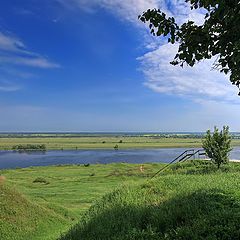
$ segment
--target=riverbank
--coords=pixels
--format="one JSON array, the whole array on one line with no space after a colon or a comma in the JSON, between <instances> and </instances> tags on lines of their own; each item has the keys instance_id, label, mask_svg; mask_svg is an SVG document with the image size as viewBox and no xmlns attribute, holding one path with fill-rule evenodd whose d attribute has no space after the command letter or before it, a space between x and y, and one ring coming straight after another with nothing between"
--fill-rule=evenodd
<instances>
[{"instance_id":1,"label":"riverbank","mask_svg":"<svg viewBox=\"0 0 240 240\"><path fill-rule=\"evenodd\" d=\"M45 145L47 150L56 150L91 149L114 149L117 144L118 149L132 149L167 148L200 148L202 145L202 139L200 138L170 137L151 136L97 136L85 137L87 136L79 137L15 137L0 137L0 150L11 150L14 146L19 145L25 145L29 144L38 145ZM232 146L240 146L240 139L232 139Z\"/></svg>"}]
</instances>

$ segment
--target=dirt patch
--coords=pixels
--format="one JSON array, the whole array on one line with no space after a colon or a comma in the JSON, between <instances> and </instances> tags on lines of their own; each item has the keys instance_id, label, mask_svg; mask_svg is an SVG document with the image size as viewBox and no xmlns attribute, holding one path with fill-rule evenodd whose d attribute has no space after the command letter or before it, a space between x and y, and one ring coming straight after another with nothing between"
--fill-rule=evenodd
<instances>
[{"instance_id":1,"label":"dirt patch","mask_svg":"<svg viewBox=\"0 0 240 240\"><path fill-rule=\"evenodd\" d=\"M2 176L0 176L0 184L2 184L6 181L6 177Z\"/></svg>"}]
</instances>

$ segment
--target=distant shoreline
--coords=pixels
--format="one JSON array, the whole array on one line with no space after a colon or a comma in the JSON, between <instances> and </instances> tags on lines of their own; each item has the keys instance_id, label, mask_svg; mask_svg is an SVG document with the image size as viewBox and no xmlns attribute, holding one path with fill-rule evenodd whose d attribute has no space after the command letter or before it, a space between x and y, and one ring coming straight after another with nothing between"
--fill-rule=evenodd
<instances>
[{"instance_id":1,"label":"distant shoreline","mask_svg":"<svg viewBox=\"0 0 240 240\"><path fill-rule=\"evenodd\" d=\"M29 136L13 137L15 136L8 137L4 136L0 137L0 150L12 150L14 146L19 145L45 145L47 150L79 150L102 149L114 149L117 144L119 150L124 149L143 149L170 148L201 148L202 144L202 140L203 136L196 135L192 136L186 135L154 135L128 136L130 135L122 136L92 136L80 136L73 137L68 135L66 136L60 136L58 135L54 137L48 136ZM240 138L232 139L232 146L240 146Z\"/></svg>"}]
</instances>

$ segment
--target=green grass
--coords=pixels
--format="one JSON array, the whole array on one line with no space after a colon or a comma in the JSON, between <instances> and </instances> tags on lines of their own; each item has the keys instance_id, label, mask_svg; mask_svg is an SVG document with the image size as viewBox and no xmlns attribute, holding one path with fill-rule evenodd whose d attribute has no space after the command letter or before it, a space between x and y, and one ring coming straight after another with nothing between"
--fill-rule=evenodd
<instances>
[{"instance_id":1,"label":"green grass","mask_svg":"<svg viewBox=\"0 0 240 240\"><path fill-rule=\"evenodd\" d=\"M145 148L168 147L197 147L201 145L201 140L197 139L161 138L157 139L149 137L73 137L75 138L68 137L62 137L48 138L44 137L26 138L10 138L0 138L0 149L12 149L13 146L21 144L45 144L48 149L92 149L113 149L117 143L119 147L124 149L129 148ZM119 143L121 139L123 143Z\"/></svg>"},{"instance_id":2,"label":"green grass","mask_svg":"<svg viewBox=\"0 0 240 240\"><path fill-rule=\"evenodd\" d=\"M32 240L52 239L56 239L59 234L65 230L66 230L69 225L63 214L61 214L32 202L15 190L8 187L0 183L0 232L1 240L25 239Z\"/></svg>"},{"instance_id":3,"label":"green grass","mask_svg":"<svg viewBox=\"0 0 240 240\"><path fill-rule=\"evenodd\" d=\"M90 208L77 225L72 228L61 240L76 240L83 239L87 240L102 239L135 240L144 239L180 239L198 240L201 239L226 239L231 240L236 239L240 239L240 230L239 226L240 220L240 179L239 166L232 172L227 172L217 171L212 167L213 172L209 174L199 174L204 172L205 167L201 166L195 172L191 171L191 174L183 174L177 170L177 174L166 174L155 179L144 183L131 186L127 185L111 193L106 195ZM223 171L228 171L224 167Z\"/></svg>"},{"instance_id":4,"label":"green grass","mask_svg":"<svg viewBox=\"0 0 240 240\"><path fill-rule=\"evenodd\" d=\"M79 165L38 167L10 170L1 170L0 175L6 176L6 186L16 189L27 197L29 204L34 202L38 208L47 209L39 216L40 220L46 214L48 220L48 212L54 213L57 216L61 216L64 221L64 226L59 225L56 216L56 224L45 225L37 227L34 221L30 217L32 227L23 237L22 233L25 232L25 227L21 225L21 216L12 224L18 226L18 232L17 229L14 235L10 235L6 240L37 239L39 231L45 232L47 237L39 239L56 239L56 235L59 235L74 224L78 222L82 215L97 199L110 192L123 184L128 184L144 182L146 178L154 173L162 164L144 164L144 173L140 173L139 164L119 164L109 164L105 165L99 164L87 166ZM26 212L27 216L32 214L31 208L26 207L21 205L23 203L9 202L5 204L14 207L19 206L22 210L22 212ZM0 236L5 233L5 228L4 224L0 230ZM1 216L7 213L1 210ZM31 233L35 238L31 239ZM26 224L27 226L27 217L25 218ZM35 212L32 217L35 218ZM18 198L18 193L15 198ZM2 188L0 192L2 195Z\"/></svg>"},{"instance_id":5,"label":"green grass","mask_svg":"<svg viewBox=\"0 0 240 240\"><path fill-rule=\"evenodd\" d=\"M99 136L95 137L25 137L19 138L15 137L3 138L5 137L0 138L0 149L12 149L13 146L21 144L25 145L28 144L32 144L37 145L42 144L46 145L46 149L113 149L117 143L120 149L135 148L159 148L182 147L190 148L195 147L201 147L201 139L195 138L164 138L160 137L158 138L150 136L143 136L139 137L133 136L115 136L111 137L107 136ZM240 146L240 139L236 139L232 140L232 146ZM123 143L119 143L121 139Z\"/></svg>"},{"instance_id":6,"label":"green grass","mask_svg":"<svg viewBox=\"0 0 240 240\"><path fill-rule=\"evenodd\" d=\"M86 167L82 165L74 165L39 167L9 170L1 170L0 175L6 176L6 184L0 188L1 217L0 224L0 236L10 234L6 240L39 239L55 240L60 234L64 235L67 229L72 228L64 239L180 239L201 239L208 234L220 234L220 229L225 234L236 233L237 238L232 235L221 239L239 239L238 230L234 228L239 221L240 212L238 203L240 202L240 164L232 163L228 166L224 166L219 170L208 161L189 161L185 163L173 165L154 180L149 180L152 175L165 164L144 164L144 172L140 172L140 164L130 164L120 163L103 165L97 164ZM8 209L13 209L13 213L17 212L18 214L9 215ZM228 220L220 221L223 217ZM184 235L189 238L180 238ZM4 218L8 220L6 225ZM215 221L219 227L213 224ZM46 223L42 220L46 218ZM211 239L220 239L212 237Z\"/></svg>"},{"instance_id":7,"label":"green grass","mask_svg":"<svg viewBox=\"0 0 240 240\"><path fill-rule=\"evenodd\" d=\"M144 173L140 173L139 164L129 164L117 163L115 164L96 164L86 167L83 165L70 165L26 168L13 170L4 170L0 171L0 174L4 175L7 179L8 184L18 189L33 201L43 205L61 206L66 209L66 210L71 217L75 217L85 210L97 199L107 192L111 191L116 187L123 183L139 182L144 181L146 177L154 173L163 164L144 164ZM41 182L37 180L41 178Z\"/></svg>"}]
</instances>

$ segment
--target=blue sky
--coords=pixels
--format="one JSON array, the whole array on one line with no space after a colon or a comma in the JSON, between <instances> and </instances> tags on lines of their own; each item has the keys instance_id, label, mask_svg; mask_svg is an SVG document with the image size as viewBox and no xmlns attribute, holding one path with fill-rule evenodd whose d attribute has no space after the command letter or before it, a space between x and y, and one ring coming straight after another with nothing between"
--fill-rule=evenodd
<instances>
[{"instance_id":1,"label":"blue sky","mask_svg":"<svg viewBox=\"0 0 240 240\"><path fill-rule=\"evenodd\" d=\"M5 0L1 3L0 14L0 131L203 131L216 125L220 127L225 124L229 125L232 131L239 131L239 107L240 99L237 95L237 91L228 81L228 77L211 70L212 61L203 62L194 68L187 67L183 69L171 66L169 62L176 51L176 47L169 45L162 39L156 39L150 36L145 26L137 20L137 15L149 7L159 7L177 19L179 23L191 18L200 24L203 18L201 11L191 12L184 1L170 0L59 0Z\"/></svg>"}]
</instances>

